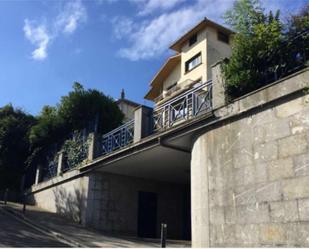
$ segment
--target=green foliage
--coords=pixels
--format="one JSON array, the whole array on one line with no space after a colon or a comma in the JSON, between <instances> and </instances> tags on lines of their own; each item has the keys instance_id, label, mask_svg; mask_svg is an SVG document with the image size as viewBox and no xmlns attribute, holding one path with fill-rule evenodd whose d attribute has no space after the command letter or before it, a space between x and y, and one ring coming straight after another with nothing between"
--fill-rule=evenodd
<instances>
[{"instance_id":1,"label":"green foliage","mask_svg":"<svg viewBox=\"0 0 309 249\"><path fill-rule=\"evenodd\" d=\"M309 28L309 4L305 4L298 14L294 15L293 16L292 14L288 20L287 28L288 30L288 35L292 37L294 35L305 30L308 30Z\"/></svg>"},{"instance_id":2,"label":"green foliage","mask_svg":"<svg viewBox=\"0 0 309 249\"><path fill-rule=\"evenodd\" d=\"M68 131L64 120L58 113L57 108L48 106L44 106L41 112L38 117L38 123L32 127L29 137L30 142L34 147L41 146L45 146L56 142L66 134L64 133Z\"/></svg>"},{"instance_id":3,"label":"green foliage","mask_svg":"<svg viewBox=\"0 0 309 249\"><path fill-rule=\"evenodd\" d=\"M234 7L226 13L225 18L226 22L232 26L238 33L233 36L232 55L229 61L223 64L222 68L226 81L226 87L228 96L234 98L256 89L263 83L265 66L271 64L275 64L280 59L275 53L279 48L283 38L282 33L283 26L279 18L279 10L274 16L271 11L268 15L264 13L258 0L240 0L235 2ZM269 68L270 73L275 71L275 68Z\"/></svg>"},{"instance_id":4,"label":"green foliage","mask_svg":"<svg viewBox=\"0 0 309 249\"><path fill-rule=\"evenodd\" d=\"M45 106L38 117L38 121L36 125L32 127L29 138L31 145L32 153L28 160L29 164L47 164L46 159L48 154L51 150L51 146L59 150L63 146L67 153L67 158L70 164L76 164L79 159L82 148L79 144L79 139L75 140L67 139L74 131L80 131L85 128L89 131L94 130L94 126L97 126L96 131L100 133L105 133L117 127L122 123L123 115L112 98L106 96L100 91L93 89L85 89L81 84L77 82L73 84L73 90L68 93L67 95L62 97L60 103L55 107Z\"/></svg>"},{"instance_id":5,"label":"green foliage","mask_svg":"<svg viewBox=\"0 0 309 249\"><path fill-rule=\"evenodd\" d=\"M254 26L258 24L262 23L265 18L263 11L264 13L264 11L259 1L257 0L240 0L234 2L232 9L228 10L224 15L224 18L226 22L227 23L236 31L244 35L249 35L254 33Z\"/></svg>"},{"instance_id":6,"label":"green foliage","mask_svg":"<svg viewBox=\"0 0 309 249\"><path fill-rule=\"evenodd\" d=\"M63 96L60 103L58 108L60 117L64 119L69 127L70 130L80 130L88 126L89 126L89 121L98 122L98 132L103 133L107 132L120 125L123 119L123 114L119 109L117 105L112 98L106 96L102 93L97 90L93 89L85 90L82 85L78 83L74 83L73 87L73 91L69 92L67 96Z\"/></svg>"},{"instance_id":7,"label":"green foliage","mask_svg":"<svg viewBox=\"0 0 309 249\"><path fill-rule=\"evenodd\" d=\"M6 105L0 109L0 189L7 188L14 189L18 189L20 184L22 174L25 168L25 161L28 155L29 151L29 144L28 137L31 126L36 122L34 117L25 113L19 109L15 109L12 105Z\"/></svg>"},{"instance_id":8,"label":"green foliage","mask_svg":"<svg viewBox=\"0 0 309 249\"><path fill-rule=\"evenodd\" d=\"M84 140L81 134L81 133L76 132L74 137L73 139L69 139L65 141L62 147L62 150L64 154L64 160L66 161L68 168L73 168L80 164L81 162L87 158L88 148L88 141L84 141Z\"/></svg>"}]
</instances>

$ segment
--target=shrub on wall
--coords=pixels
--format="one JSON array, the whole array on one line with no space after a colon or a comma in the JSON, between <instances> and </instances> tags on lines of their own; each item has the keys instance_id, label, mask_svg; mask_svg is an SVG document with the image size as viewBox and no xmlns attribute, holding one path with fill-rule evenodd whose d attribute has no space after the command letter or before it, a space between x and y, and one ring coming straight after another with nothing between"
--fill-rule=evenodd
<instances>
[{"instance_id":1,"label":"shrub on wall","mask_svg":"<svg viewBox=\"0 0 309 249\"><path fill-rule=\"evenodd\" d=\"M282 38L282 25L279 19L279 11L274 16L271 11L268 15L264 14L262 9L258 1L250 0L242 0L235 2L233 9L227 12L225 16L226 21L238 32L233 36L232 55L227 63L223 63L223 70L226 81L226 88L228 96L234 98L244 94L255 89L261 85L263 80L265 67L268 64L277 60L274 51L277 50L280 45Z\"/></svg>"},{"instance_id":2,"label":"shrub on wall","mask_svg":"<svg viewBox=\"0 0 309 249\"><path fill-rule=\"evenodd\" d=\"M84 139L81 133L77 132L78 133L75 133L72 139L69 139L65 141L62 147L63 155L64 153L64 158L67 168L70 169L75 167L82 163L87 157L88 153L89 141L86 139Z\"/></svg>"},{"instance_id":3,"label":"shrub on wall","mask_svg":"<svg viewBox=\"0 0 309 249\"><path fill-rule=\"evenodd\" d=\"M297 34L302 31L308 29L308 7L304 8L300 15L292 16L288 24L284 25L280 20L278 10L275 15L271 12L266 15L258 0L240 0L235 2L233 8L225 13L225 21L237 32L233 37L232 52L230 59L223 63L222 68L226 83L227 99L230 100L254 90L272 81L278 79L278 75L283 76L292 72L295 67L301 46L308 50L308 37L301 37L301 39L294 39ZM300 60L299 65L303 66L305 62Z\"/></svg>"}]
</instances>

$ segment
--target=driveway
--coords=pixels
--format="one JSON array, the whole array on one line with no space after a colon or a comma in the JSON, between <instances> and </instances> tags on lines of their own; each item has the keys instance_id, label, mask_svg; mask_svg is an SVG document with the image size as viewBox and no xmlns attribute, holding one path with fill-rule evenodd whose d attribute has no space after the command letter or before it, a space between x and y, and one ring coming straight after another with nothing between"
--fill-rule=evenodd
<instances>
[{"instance_id":1,"label":"driveway","mask_svg":"<svg viewBox=\"0 0 309 249\"><path fill-rule=\"evenodd\" d=\"M2 211L0 206L0 247L67 247L69 246L61 242L54 238L44 234L18 220L10 215L9 215Z\"/></svg>"},{"instance_id":2,"label":"driveway","mask_svg":"<svg viewBox=\"0 0 309 249\"><path fill-rule=\"evenodd\" d=\"M88 247L92 248L96 247L103 248L151 248L160 247L160 239L144 239L133 237L123 237L109 234L105 234L99 231L88 228L71 221L66 218L55 213L52 213L34 206L28 205L24 218L34 225L46 231L53 231L54 233L61 234L64 239L69 241L72 245L77 244L82 247ZM186 247L190 247L191 245L190 241L167 240L167 247L181 248ZM14 216L22 216L22 205L17 203L8 203L5 210L9 210L15 214ZM2 224L3 224L0 217L0 230ZM0 235L0 247L2 241Z\"/></svg>"}]
</instances>

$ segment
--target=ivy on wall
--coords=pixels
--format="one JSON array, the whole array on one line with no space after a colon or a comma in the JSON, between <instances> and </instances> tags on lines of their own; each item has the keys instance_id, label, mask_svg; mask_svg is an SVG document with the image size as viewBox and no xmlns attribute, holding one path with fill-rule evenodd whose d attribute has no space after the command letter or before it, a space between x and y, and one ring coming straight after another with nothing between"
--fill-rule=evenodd
<instances>
[{"instance_id":1,"label":"ivy on wall","mask_svg":"<svg viewBox=\"0 0 309 249\"><path fill-rule=\"evenodd\" d=\"M76 167L82 163L85 159L87 159L89 144L89 138L85 139L83 135L79 132L75 132L72 139L69 139L65 141L62 147L62 149L66 166L69 169Z\"/></svg>"}]
</instances>

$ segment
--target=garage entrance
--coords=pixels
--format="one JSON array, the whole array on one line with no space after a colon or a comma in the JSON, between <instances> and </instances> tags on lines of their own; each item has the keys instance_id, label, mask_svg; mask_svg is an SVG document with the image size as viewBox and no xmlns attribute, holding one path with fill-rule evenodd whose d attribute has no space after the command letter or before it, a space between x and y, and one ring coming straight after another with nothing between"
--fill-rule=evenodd
<instances>
[{"instance_id":1,"label":"garage entrance","mask_svg":"<svg viewBox=\"0 0 309 249\"><path fill-rule=\"evenodd\" d=\"M130 155L107 165L99 168L99 170L102 174L102 181L107 186L105 200L100 201L100 205L105 206L102 209L102 220L105 219L104 230L119 234L123 234L141 237L142 238L160 238L161 223L167 224L167 238L175 240L191 240L191 234L190 175L190 165L191 155L190 153L158 145L141 152Z\"/></svg>"}]
</instances>

